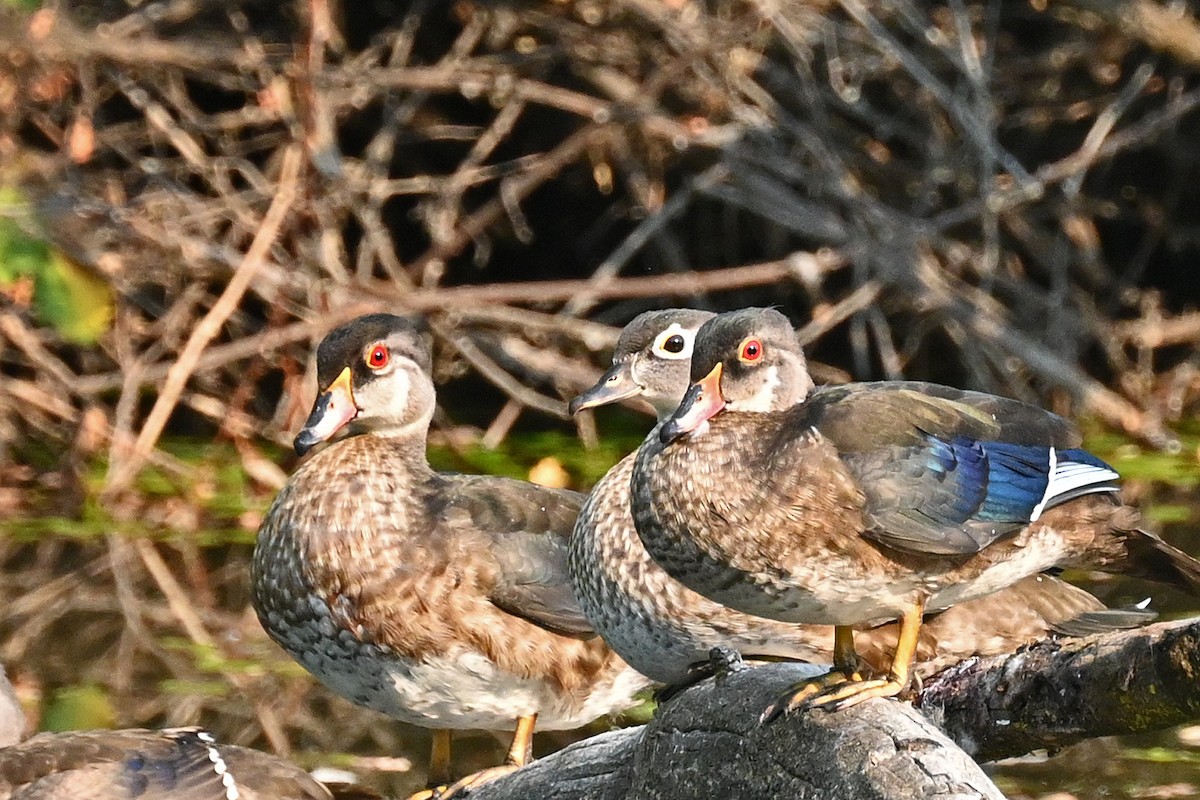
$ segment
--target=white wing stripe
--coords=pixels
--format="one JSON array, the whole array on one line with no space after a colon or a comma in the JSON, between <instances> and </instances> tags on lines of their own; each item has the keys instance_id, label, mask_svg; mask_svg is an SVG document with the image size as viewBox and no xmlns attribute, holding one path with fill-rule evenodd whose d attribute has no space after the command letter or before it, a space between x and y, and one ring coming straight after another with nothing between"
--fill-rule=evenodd
<instances>
[{"instance_id":1,"label":"white wing stripe","mask_svg":"<svg viewBox=\"0 0 1200 800\"><path fill-rule=\"evenodd\" d=\"M1112 487L1103 484L1119 479L1120 475L1112 469L1078 462L1067 461L1059 464L1056 449L1051 446L1048 458L1048 481L1042 499L1033 510L1029 521L1036 521L1044 511L1048 503L1058 497L1083 490L1088 493L1087 487L1094 485L1090 492L1110 491Z\"/></svg>"}]
</instances>

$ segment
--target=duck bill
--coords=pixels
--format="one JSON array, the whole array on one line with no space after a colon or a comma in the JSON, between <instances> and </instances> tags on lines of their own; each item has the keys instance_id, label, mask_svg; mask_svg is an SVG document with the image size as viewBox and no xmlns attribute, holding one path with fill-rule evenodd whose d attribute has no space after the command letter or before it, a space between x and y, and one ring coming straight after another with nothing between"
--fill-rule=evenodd
<instances>
[{"instance_id":1,"label":"duck bill","mask_svg":"<svg viewBox=\"0 0 1200 800\"><path fill-rule=\"evenodd\" d=\"M351 371L346 367L331 384L317 397L310 415L294 440L294 447L298 455L304 455L316 445L329 439L357 416L358 412L351 387Z\"/></svg>"},{"instance_id":2,"label":"duck bill","mask_svg":"<svg viewBox=\"0 0 1200 800\"><path fill-rule=\"evenodd\" d=\"M725 402L720 389L720 383L723 367L721 363L717 363L707 376L692 385L688 390L676 411L660 428L659 438L665 445L673 442L682 436L698 429L725 407Z\"/></svg>"},{"instance_id":3,"label":"duck bill","mask_svg":"<svg viewBox=\"0 0 1200 800\"><path fill-rule=\"evenodd\" d=\"M614 364L604 373L596 384L570 401L568 408L570 414L574 415L583 410L612 403L639 395L642 389L634 380L632 374L631 359Z\"/></svg>"}]
</instances>

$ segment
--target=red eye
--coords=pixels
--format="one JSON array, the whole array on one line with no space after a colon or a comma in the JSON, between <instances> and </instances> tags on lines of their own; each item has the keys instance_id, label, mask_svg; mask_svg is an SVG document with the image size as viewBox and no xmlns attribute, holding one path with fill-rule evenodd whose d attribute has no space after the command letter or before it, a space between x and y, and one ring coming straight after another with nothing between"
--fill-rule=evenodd
<instances>
[{"instance_id":1,"label":"red eye","mask_svg":"<svg viewBox=\"0 0 1200 800\"><path fill-rule=\"evenodd\" d=\"M390 357L387 347L380 345L375 345L370 351L367 357L367 362L370 367L374 369L380 369L388 364Z\"/></svg>"},{"instance_id":2,"label":"red eye","mask_svg":"<svg viewBox=\"0 0 1200 800\"><path fill-rule=\"evenodd\" d=\"M745 340L740 348L739 359L744 362L755 362L761 357L763 349L761 342L755 338Z\"/></svg>"}]
</instances>

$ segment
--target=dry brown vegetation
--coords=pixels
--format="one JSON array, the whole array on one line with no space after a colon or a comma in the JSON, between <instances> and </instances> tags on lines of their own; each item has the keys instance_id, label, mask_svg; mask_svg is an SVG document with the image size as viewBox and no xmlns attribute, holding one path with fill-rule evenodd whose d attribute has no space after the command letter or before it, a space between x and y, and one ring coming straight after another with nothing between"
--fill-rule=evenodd
<instances>
[{"instance_id":1,"label":"dry brown vegetation","mask_svg":"<svg viewBox=\"0 0 1200 800\"><path fill-rule=\"evenodd\" d=\"M334 323L371 309L427 312L439 337L441 377L475 376L471 408L496 443L524 416L565 419L563 399L592 381L620 323L649 306L778 304L797 321L828 377L924 377L1029 397L1092 416L1152 444L1171 445L1171 424L1194 415L1200 396L1200 282L1200 25L1183 4L1078 0L1066 3L653 0L550 2L257 1L60 2L0 19L0 157L4 180L30 202L7 215L53 244L70 280L88 288L71 312L99 320L82 335L46 320L36 271L0 282L0 508L27 514L34 488L77 517L94 507L155 530L192 530L218 465L186 463L157 445L165 431L229 442L249 477L249 505L265 503L284 475L263 445L286 443L307 409L310 344ZM369 714L330 732L307 682L232 661L281 663L245 611L244 547L218 557L184 535L164 544L113 536L100 545L59 540L3 544L4 658L27 659L44 636L73 630L97 660L84 674L116 690L123 721L207 719L235 740L341 750L384 746ZM136 697L136 686L165 673L192 679L214 674L248 702L184 693L172 699ZM137 478L150 467L182 489L175 498L149 498ZM196 666L195 648L221 656L209 673ZM163 647L160 631L174 630L188 646ZM98 457L104 474L91 484L81 477Z\"/></svg>"}]
</instances>

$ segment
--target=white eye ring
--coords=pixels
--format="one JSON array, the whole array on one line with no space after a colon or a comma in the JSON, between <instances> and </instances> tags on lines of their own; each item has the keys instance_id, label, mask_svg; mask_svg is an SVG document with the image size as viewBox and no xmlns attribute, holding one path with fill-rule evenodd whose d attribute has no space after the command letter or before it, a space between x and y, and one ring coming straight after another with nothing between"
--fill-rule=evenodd
<instances>
[{"instance_id":1,"label":"white eye ring","mask_svg":"<svg viewBox=\"0 0 1200 800\"><path fill-rule=\"evenodd\" d=\"M658 335L651 349L652 354L662 359L675 360L690 359L692 353L695 334L677 323L672 323L668 328Z\"/></svg>"}]
</instances>

